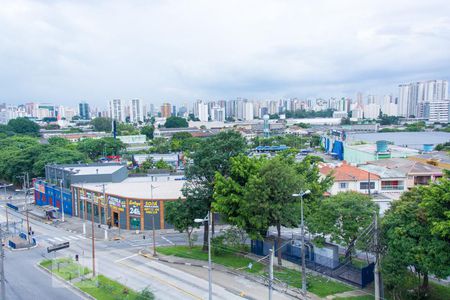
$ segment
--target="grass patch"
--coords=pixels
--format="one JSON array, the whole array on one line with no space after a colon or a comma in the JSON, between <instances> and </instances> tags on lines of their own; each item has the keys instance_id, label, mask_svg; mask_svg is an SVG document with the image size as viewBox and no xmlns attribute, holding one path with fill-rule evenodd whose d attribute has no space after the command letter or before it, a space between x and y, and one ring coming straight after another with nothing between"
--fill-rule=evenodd
<instances>
[{"instance_id":1,"label":"grass patch","mask_svg":"<svg viewBox=\"0 0 450 300\"><path fill-rule=\"evenodd\" d=\"M65 280L71 280L90 273L90 271L87 267L83 267L74 261L70 258L60 258L53 260L47 259L40 262L40 265L55 274L56 274Z\"/></svg>"},{"instance_id":2,"label":"grass patch","mask_svg":"<svg viewBox=\"0 0 450 300\"><path fill-rule=\"evenodd\" d=\"M338 297L334 299L345 300L373 300L374 298L374 296L372 295L362 295L364 296L347 297Z\"/></svg>"},{"instance_id":3,"label":"grass patch","mask_svg":"<svg viewBox=\"0 0 450 300\"><path fill-rule=\"evenodd\" d=\"M312 293L320 297L323 297L334 294L354 290L354 288L348 285L332 280L327 279L326 277L310 275L307 275L307 290ZM301 288L302 273L296 270L285 268L281 270L274 270L274 277L286 283L291 286L298 288Z\"/></svg>"},{"instance_id":4,"label":"grass patch","mask_svg":"<svg viewBox=\"0 0 450 300\"><path fill-rule=\"evenodd\" d=\"M251 273L261 273L264 269L264 265L253 260L245 257L239 256L230 251L219 255L214 255L212 252L212 261L217 264L234 269L245 268L244 270ZM158 247L156 252L166 255L170 255L185 258L206 261L208 260L208 253L203 251L202 250L201 246L195 246L191 248L187 246L171 246L169 247ZM246 268L251 262L252 268Z\"/></svg>"},{"instance_id":5,"label":"grass patch","mask_svg":"<svg viewBox=\"0 0 450 300\"><path fill-rule=\"evenodd\" d=\"M248 258L237 255L230 250L220 255L212 255L212 262L234 269L242 268L248 266L250 262L252 266L252 269L247 268L241 269L244 271L256 274L267 276L264 265ZM321 297L347 291L353 290L354 288L342 283L326 279L325 277L309 275L307 279L309 291ZM200 246L194 246L192 249L187 246L169 246L167 247L159 247L156 251L162 254L175 256L185 258L206 261L208 260L208 252L203 252ZM282 268L274 271L274 277L294 287L301 288L301 273L302 272L286 268Z\"/></svg>"},{"instance_id":6,"label":"grass patch","mask_svg":"<svg viewBox=\"0 0 450 300\"><path fill-rule=\"evenodd\" d=\"M140 293L130 289L116 281L110 279L102 275L99 275L92 279L81 281L75 284L78 288L92 296L98 300L108 300L112 299L119 300L149 300L154 299L154 295L147 291Z\"/></svg>"}]
</instances>

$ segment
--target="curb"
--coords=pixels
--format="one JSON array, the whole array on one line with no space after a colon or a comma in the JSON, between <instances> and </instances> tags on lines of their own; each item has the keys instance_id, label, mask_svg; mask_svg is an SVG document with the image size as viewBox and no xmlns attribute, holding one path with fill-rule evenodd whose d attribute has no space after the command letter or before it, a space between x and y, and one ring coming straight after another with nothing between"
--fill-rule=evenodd
<instances>
[{"instance_id":1,"label":"curb","mask_svg":"<svg viewBox=\"0 0 450 300\"><path fill-rule=\"evenodd\" d=\"M52 272L38 263L35 265L42 270L46 272L51 276L53 276L57 278L60 281L67 285L68 285L78 293L84 296L85 298L93 300L96 300L96 298L95 298L89 294L81 290L81 289L74 285L70 282L65 280L58 275Z\"/></svg>"},{"instance_id":2,"label":"curb","mask_svg":"<svg viewBox=\"0 0 450 300\"><path fill-rule=\"evenodd\" d=\"M27 248L23 248L15 249L10 247L9 245L7 246L9 250L13 252L20 251L24 251L33 249L37 247L38 247L39 244L37 242L36 244L32 246Z\"/></svg>"},{"instance_id":3,"label":"curb","mask_svg":"<svg viewBox=\"0 0 450 300\"><path fill-rule=\"evenodd\" d=\"M142 256L149 259L163 262L173 264L191 266L209 269L207 265L204 265L186 262L176 261L170 261L170 260L157 257L147 254L143 253L143 250L141 250L137 253ZM216 269L212 266L212 270L214 270L230 274L236 276L242 277L250 281L252 281L265 286L269 286L264 282L259 281L253 277L243 273L233 271L226 267L223 266L224 270L220 269ZM288 290L289 289L280 288L274 285L273 288L277 291L285 294L292 297L302 297L294 291ZM309 299L307 298L298 298L301 299Z\"/></svg>"}]
</instances>

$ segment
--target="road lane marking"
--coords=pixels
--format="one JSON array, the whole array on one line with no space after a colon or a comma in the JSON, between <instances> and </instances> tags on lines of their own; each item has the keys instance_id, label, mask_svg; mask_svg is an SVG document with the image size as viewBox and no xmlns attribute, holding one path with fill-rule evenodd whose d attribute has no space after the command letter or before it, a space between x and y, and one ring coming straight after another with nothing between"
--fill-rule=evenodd
<instances>
[{"instance_id":1,"label":"road lane marking","mask_svg":"<svg viewBox=\"0 0 450 300\"><path fill-rule=\"evenodd\" d=\"M56 240L61 242L65 241L63 239L56 237L53 238Z\"/></svg>"},{"instance_id":2,"label":"road lane marking","mask_svg":"<svg viewBox=\"0 0 450 300\"><path fill-rule=\"evenodd\" d=\"M81 235L78 235L76 236L82 239L87 239L87 238Z\"/></svg>"},{"instance_id":3,"label":"road lane marking","mask_svg":"<svg viewBox=\"0 0 450 300\"><path fill-rule=\"evenodd\" d=\"M75 236L68 236L68 238L74 240L78 240L79 238Z\"/></svg>"},{"instance_id":4,"label":"road lane marking","mask_svg":"<svg viewBox=\"0 0 450 300\"><path fill-rule=\"evenodd\" d=\"M116 263L126 260L133 257L137 256L139 254L135 254L131 255L127 257L122 258L114 261Z\"/></svg>"},{"instance_id":5,"label":"road lane marking","mask_svg":"<svg viewBox=\"0 0 450 300\"><path fill-rule=\"evenodd\" d=\"M129 264L122 261L118 263L126 266L149 277L153 278L159 281L164 284L171 286L180 291L186 294L194 299L199 300L203 300L203 298L196 295L182 288L181 288L176 285L165 280L155 276L147 272L141 270Z\"/></svg>"},{"instance_id":6,"label":"road lane marking","mask_svg":"<svg viewBox=\"0 0 450 300\"><path fill-rule=\"evenodd\" d=\"M69 237L65 236L60 238L66 241L70 241L71 239Z\"/></svg>"},{"instance_id":7,"label":"road lane marking","mask_svg":"<svg viewBox=\"0 0 450 300\"><path fill-rule=\"evenodd\" d=\"M163 236L161 236L162 238L163 239L170 243L172 245L174 245L174 243L165 237Z\"/></svg>"}]
</instances>

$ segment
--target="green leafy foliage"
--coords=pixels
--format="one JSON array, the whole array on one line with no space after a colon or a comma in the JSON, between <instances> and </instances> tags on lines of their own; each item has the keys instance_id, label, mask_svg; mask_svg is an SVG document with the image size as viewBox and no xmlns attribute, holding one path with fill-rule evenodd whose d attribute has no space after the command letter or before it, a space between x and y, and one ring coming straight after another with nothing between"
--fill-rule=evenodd
<instances>
[{"instance_id":1,"label":"green leafy foliage","mask_svg":"<svg viewBox=\"0 0 450 300\"><path fill-rule=\"evenodd\" d=\"M439 278L444 278L450 275L450 243L437 233L433 233L433 222L434 216L429 216L427 210L433 207L438 199L424 201L423 199L429 197L434 197L441 192L429 191L430 187L417 187L412 190L404 193L398 201L394 201L382 220L383 241L387 249L386 253L383 258L383 267L384 281L386 286L394 295L402 293L401 288L407 284L407 280L411 271L417 276L415 295L410 295L418 299L424 296L428 291L429 286L428 279L430 273Z\"/></svg>"},{"instance_id":2,"label":"green leafy foliage","mask_svg":"<svg viewBox=\"0 0 450 300\"><path fill-rule=\"evenodd\" d=\"M195 199L189 198L191 199L185 200L179 199L175 201L166 202L165 207L165 221L173 225L176 230L180 232L186 232L188 240L189 247L193 247L192 234L193 228L197 228L202 224L194 222L195 219L207 214L207 209L203 202Z\"/></svg>"},{"instance_id":3,"label":"green leafy foliage","mask_svg":"<svg viewBox=\"0 0 450 300\"><path fill-rule=\"evenodd\" d=\"M148 140L149 139L153 139L154 135L154 126L152 125L145 125L140 129L140 133L146 136Z\"/></svg>"},{"instance_id":4,"label":"green leafy foliage","mask_svg":"<svg viewBox=\"0 0 450 300\"><path fill-rule=\"evenodd\" d=\"M105 137L107 138L95 139L85 139L79 142L77 146L77 150L87 155L90 159L94 160L104 155L108 156L109 155L118 155L121 150L125 149L125 145L121 140L115 139L111 137Z\"/></svg>"},{"instance_id":5,"label":"green leafy foliage","mask_svg":"<svg viewBox=\"0 0 450 300\"><path fill-rule=\"evenodd\" d=\"M378 208L369 196L352 191L350 192L341 192L334 196L328 197L323 199L308 219L308 229L313 233L317 234L322 237L327 236L334 242L348 247L355 242L357 238L368 225L373 221L373 217Z\"/></svg>"},{"instance_id":6,"label":"green leafy foliage","mask_svg":"<svg viewBox=\"0 0 450 300\"><path fill-rule=\"evenodd\" d=\"M187 121L186 119L181 117L172 116L167 118L165 123L164 126L164 127L169 128L186 128L189 126Z\"/></svg>"},{"instance_id":7,"label":"green leafy foliage","mask_svg":"<svg viewBox=\"0 0 450 300\"><path fill-rule=\"evenodd\" d=\"M12 119L8 122L7 126L13 132L17 134L22 134L37 137L40 135L39 132L40 128L39 125L32 121L26 118L15 118L17 119Z\"/></svg>"},{"instance_id":8,"label":"green leafy foliage","mask_svg":"<svg viewBox=\"0 0 450 300\"><path fill-rule=\"evenodd\" d=\"M279 156L269 159L265 157L250 158L245 155L241 155L230 159L231 165L229 174L216 173L216 180L214 188L214 201L213 206L214 210L222 214L228 222L246 231L252 239L263 239L270 225L277 227L279 243L281 236L281 226L290 227L298 226L300 219L300 199L291 195L302 191L311 190L310 199L316 199L322 196L323 192L328 188L331 182L330 178L321 179L317 168L310 160L306 159L299 163L294 160L292 156ZM313 207L313 200L308 200L305 205ZM281 264L281 253L278 253L279 264Z\"/></svg>"},{"instance_id":9,"label":"green leafy foliage","mask_svg":"<svg viewBox=\"0 0 450 300\"><path fill-rule=\"evenodd\" d=\"M111 132L112 130L112 119L108 118L100 117L96 117L98 118L94 118L91 122L91 126L92 125L94 130L96 131L105 132Z\"/></svg>"}]
</instances>

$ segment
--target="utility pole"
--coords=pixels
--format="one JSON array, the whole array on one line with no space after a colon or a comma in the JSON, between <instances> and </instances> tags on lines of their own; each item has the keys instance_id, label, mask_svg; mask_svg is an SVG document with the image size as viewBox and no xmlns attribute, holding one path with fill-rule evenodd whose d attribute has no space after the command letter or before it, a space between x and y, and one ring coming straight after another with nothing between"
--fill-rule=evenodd
<instances>
[{"instance_id":1,"label":"utility pole","mask_svg":"<svg viewBox=\"0 0 450 300\"><path fill-rule=\"evenodd\" d=\"M154 214L155 216L155 212L152 208L152 224L153 242L153 256L155 257L157 256L156 249L156 240L155 225L155 221ZM157 188L155 187L151 184L151 195L152 207L153 205L153 189Z\"/></svg>"},{"instance_id":2,"label":"utility pole","mask_svg":"<svg viewBox=\"0 0 450 300\"><path fill-rule=\"evenodd\" d=\"M107 201L106 196L105 188L105 184L102 184L102 187L103 199L106 206L105 211L105 225L107 225L109 212L108 213L109 207L109 201Z\"/></svg>"},{"instance_id":3,"label":"utility pole","mask_svg":"<svg viewBox=\"0 0 450 300\"><path fill-rule=\"evenodd\" d=\"M209 291L209 300L212 300L212 270L211 251L211 233L209 232L210 224L210 223L212 219L212 214L210 210L208 213L208 220L207 222L208 228L208 267Z\"/></svg>"},{"instance_id":4,"label":"utility pole","mask_svg":"<svg viewBox=\"0 0 450 300\"><path fill-rule=\"evenodd\" d=\"M4 195L5 205L6 221L7 227L6 231L9 232L9 219L8 214L7 197L7 187L9 187L13 185L11 184L4 184L4 185L0 187L0 188L4 188Z\"/></svg>"},{"instance_id":5,"label":"utility pole","mask_svg":"<svg viewBox=\"0 0 450 300\"><path fill-rule=\"evenodd\" d=\"M6 286L5 284L6 280L4 270L4 258L3 239L3 231L0 227L0 267L1 293L1 299L6 299Z\"/></svg>"},{"instance_id":6,"label":"utility pole","mask_svg":"<svg viewBox=\"0 0 450 300\"><path fill-rule=\"evenodd\" d=\"M374 272L374 284L375 300L379 300L384 298L383 292L383 288L382 283L380 269L381 271L380 264L380 252L379 237L378 218L377 214L375 211L374 218L374 242L376 259L375 263Z\"/></svg>"},{"instance_id":7,"label":"utility pole","mask_svg":"<svg viewBox=\"0 0 450 300\"><path fill-rule=\"evenodd\" d=\"M63 180L65 179L61 179L60 182L60 188L61 194L60 192L61 200L61 206L62 218L62 222L66 221L65 220L64 205L63 187Z\"/></svg>"},{"instance_id":8,"label":"utility pole","mask_svg":"<svg viewBox=\"0 0 450 300\"><path fill-rule=\"evenodd\" d=\"M94 203L93 199L91 203L92 207L91 212L92 238L92 264L93 276L94 278L96 273L95 268L95 239L94 220L94 213L95 207L94 208Z\"/></svg>"},{"instance_id":9,"label":"utility pole","mask_svg":"<svg viewBox=\"0 0 450 300\"><path fill-rule=\"evenodd\" d=\"M29 243L31 242L30 237L30 229L29 222L28 203L28 192L29 194L28 185L28 176L29 176L28 172L25 172L23 177L24 181L23 190L24 188L25 198L25 207L26 213L27 231L27 239Z\"/></svg>"},{"instance_id":10,"label":"utility pole","mask_svg":"<svg viewBox=\"0 0 450 300\"><path fill-rule=\"evenodd\" d=\"M269 250L270 252L270 257L269 274L269 300L272 300L273 296L273 272L274 254L274 246L271 247L273 248Z\"/></svg>"}]
</instances>

